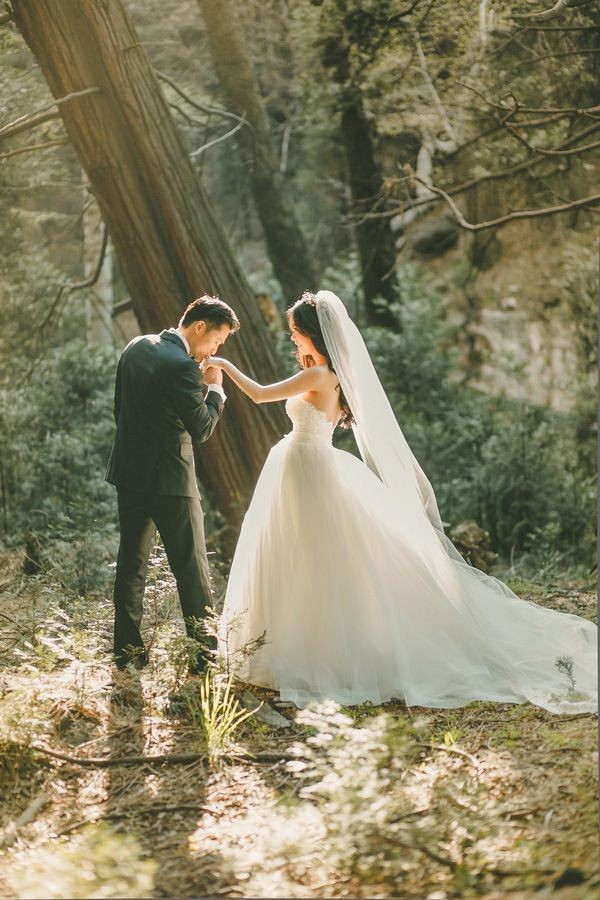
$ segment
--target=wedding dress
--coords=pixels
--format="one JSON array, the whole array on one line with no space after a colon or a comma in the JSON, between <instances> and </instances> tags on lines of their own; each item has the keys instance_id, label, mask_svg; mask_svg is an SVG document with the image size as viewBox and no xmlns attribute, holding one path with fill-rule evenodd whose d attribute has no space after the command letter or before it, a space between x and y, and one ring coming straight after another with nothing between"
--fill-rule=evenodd
<instances>
[{"instance_id":1,"label":"wedding dress","mask_svg":"<svg viewBox=\"0 0 600 900\"><path fill-rule=\"evenodd\" d=\"M367 701L378 704L397 697L412 706L452 708L477 700L517 703L527 700L556 713L597 711L597 626L577 616L552 611L517 597L504 583L468 565L444 535L432 490L385 406L378 407L383 389L356 372L367 359L354 353L358 333L335 333L336 349L350 355L347 360L333 358L340 383L355 415L359 408L363 424L355 430L364 461L332 446L333 423L301 395L290 398L285 407L294 428L272 448L259 478L237 543L220 623L219 649L242 680L277 690L282 698L301 706L327 697L347 706ZM333 339L324 326L329 351ZM365 434L364 422L371 423L371 434Z\"/></svg>"}]
</instances>

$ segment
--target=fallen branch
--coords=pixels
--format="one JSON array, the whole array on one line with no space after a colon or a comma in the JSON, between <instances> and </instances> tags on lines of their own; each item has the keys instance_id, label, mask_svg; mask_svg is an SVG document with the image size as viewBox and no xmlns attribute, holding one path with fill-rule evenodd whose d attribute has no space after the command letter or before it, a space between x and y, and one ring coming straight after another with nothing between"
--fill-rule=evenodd
<instances>
[{"instance_id":1,"label":"fallen branch","mask_svg":"<svg viewBox=\"0 0 600 900\"><path fill-rule=\"evenodd\" d=\"M32 744L32 749L46 755L73 764L93 768L104 768L137 765L178 765L204 761L208 758L205 753L165 754L150 756L140 755L120 757L101 757L97 758L72 756L37 744ZM269 763L296 760L297 756L287 753L246 753L223 754L222 758L230 761L249 762L262 762Z\"/></svg>"},{"instance_id":2,"label":"fallen branch","mask_svg":"<svg viewBox=\"0 0 600 900\"><path fill-rule=\"evenodd\" d=\"M51 104L42 108L36 112L24 115L0 128L0 141L43 123L51 119L58 118L61 112L55 108L75 99L87 95L100 93L100 87L91 87L80 91L74 92L56 100Z\"/></svg>"},{"instance_id":3,"label":"fallen branch","mask_svg":"<svg viewBox=\"0 0 600 900\"><path fill-rule=\"evenodd\" d=\"M465 758L469 761L474 768L478 769L480 766L480 762L471 754L459 748L454 747L450 745L423 742L419 742L419 746L426 747L432 749L440 750L445 752L452 753Z\"/></svg>"}]
</instances>

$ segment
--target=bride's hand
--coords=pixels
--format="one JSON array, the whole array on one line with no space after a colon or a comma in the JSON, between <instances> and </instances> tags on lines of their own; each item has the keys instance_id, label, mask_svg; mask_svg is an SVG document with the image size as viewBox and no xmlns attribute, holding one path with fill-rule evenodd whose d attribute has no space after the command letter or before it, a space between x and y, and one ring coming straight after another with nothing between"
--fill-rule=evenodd
<instances>
[{"instance_id":1,"label":"bride's hand","mask_svg":"<svg viewBox=\"0 0 600 900\"><path fill-rule=\"evenodd\" d=\"M201 365L202 371L205 371L205 369L212 367L224 370L226 371L229 361L223 358L217 357L208 357L204 359Z\"/></svg>"}]
</instances>

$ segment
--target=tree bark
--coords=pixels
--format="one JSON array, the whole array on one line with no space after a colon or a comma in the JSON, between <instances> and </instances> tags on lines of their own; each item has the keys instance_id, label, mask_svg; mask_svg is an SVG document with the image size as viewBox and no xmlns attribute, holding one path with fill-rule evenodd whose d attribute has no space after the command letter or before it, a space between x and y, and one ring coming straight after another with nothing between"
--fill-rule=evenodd
<instances>
[{"instance_id":1,"label":"tree bark","mask_svg":"<svg viewBox=\"0 0 600 900\"><path fill-rule=\"evenodd\" d=\"M251 189L275 275L280 284L285 297L290 301L304 290L316 290L315 275L308 251L292 205L285 195L284 185L274 150L267 116L257 80L246 44L231 0L197 0L205 23L211 57L227 108L249 122L235 136L249 174Z\"/></svg>"},{"instance_id":2,"label":"tree bark","mask_svg":"<svg viewBox=\"0 0 600 900\"><path fill-rule=\"evenodd\" d=\"M133 309L143 331L156 331L177 322L186 303L204 293L217 294L234 306L242 324L241 332L227 344L227 353L239 366L264 382L278 378L273 346L250 289L236 263L176 129L145 52L120 0L82 0L76 3L48 3L37 0L13 0L16 24L35 56L55 98L95 85L101 92L74 99L60 106L63 121L95 194L130 291ZM284 428L282 408L259 409L231 387L224 416L210 442L201 447L201 479L231 526L236 527L268 449Z\"/></svg>"},{"instance_id":3,"label":"tree bark","mask_svg":"<svg viewBox=\"0 0 600 900\"><path fill-rule=\"evenodd\" d=\"M353 202L353 212L358 218L372 210L383 188L383 175L375 156L373 129L368 119L359 87L353 76L350 57L351 51L350 39L344 26L345 2L338 0L339 32L326 39L323 44L323 60L325 67L331 70L335 81L340 86L341 136L348 168L348 180ZM390 304L398 301L395 265L396 257L394 239L388 218L360 220L354 231L359 255L367 323L398 329L398 323L387 307L374 303L379 297Z\"/></svg>"}]
</instances>

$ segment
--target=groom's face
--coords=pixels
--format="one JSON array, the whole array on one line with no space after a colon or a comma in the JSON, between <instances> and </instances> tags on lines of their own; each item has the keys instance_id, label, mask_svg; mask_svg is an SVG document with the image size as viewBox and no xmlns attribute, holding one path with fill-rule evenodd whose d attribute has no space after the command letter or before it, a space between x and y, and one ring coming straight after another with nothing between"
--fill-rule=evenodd
<instances>
[{"instance_id":1,"label":"groom's face","mask_svg":"<svg viewBox=\"0 0 600 900\"><path fill-rule=\"evenodd\" d=\"M199 362L208 357L216 355L219 349L226 340L230 333L230 329L228 325L213 326L209 323L202 320L194 323L190 333L187 337L193 357Z\"/></svg>"}]
</instances>

